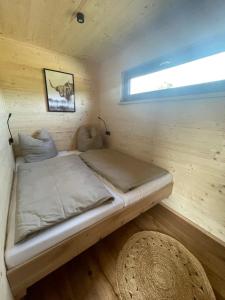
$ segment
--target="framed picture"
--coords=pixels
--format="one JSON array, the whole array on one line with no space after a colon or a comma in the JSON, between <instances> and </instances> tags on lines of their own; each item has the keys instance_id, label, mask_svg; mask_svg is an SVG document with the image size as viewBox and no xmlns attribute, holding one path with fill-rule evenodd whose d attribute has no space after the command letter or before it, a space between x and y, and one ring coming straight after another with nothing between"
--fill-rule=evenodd
<instances>
[{"instance_id":1,"label":"framed picture","mask_svg":"<svg viewBox=\"0 0 225 300\"><path fill-rule=\"evenodd\" d=\"M51 112L75 112L75 101L74 82L74 78L73 74L68 73L64 72L47 69L44 69L45 84L46 88L46 92L48 107L48 111Z\"/></svg>"}]
</instances>

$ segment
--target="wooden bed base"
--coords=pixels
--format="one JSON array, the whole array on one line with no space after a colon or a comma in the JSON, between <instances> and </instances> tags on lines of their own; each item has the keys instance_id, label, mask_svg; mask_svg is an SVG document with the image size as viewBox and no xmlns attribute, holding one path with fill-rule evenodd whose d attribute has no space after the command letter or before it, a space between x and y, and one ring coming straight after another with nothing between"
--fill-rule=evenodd
<instances>
[{"instance_id":1,"label":"wooden bed base","mask_svg":"<svg viewBox=\"0 0 225 300\"><path fill-rule=\"evenodd\" d=\"M7 276L14 296L19 299L26 295L26 289L33 284L81 253L82 252L120 227L155 205L160 201L168 197L172 191L173 184L171 183L153 194L127 207L121 209L113 214L94 224L74 235L53 246L36 256L22 264L15 267L7 271Z\"/></svg>"}]
</instances>

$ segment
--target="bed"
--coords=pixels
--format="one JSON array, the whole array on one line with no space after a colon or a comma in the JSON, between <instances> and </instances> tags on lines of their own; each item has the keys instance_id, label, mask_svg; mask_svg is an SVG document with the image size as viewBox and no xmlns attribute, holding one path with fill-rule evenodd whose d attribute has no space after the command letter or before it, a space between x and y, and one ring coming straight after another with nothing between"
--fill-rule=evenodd
<instances>
[{"instance_id":1,"label":"bed","mask_svg":"<svg viewBox=\"0 0 225 300\"><path fill-rule=\"evenodd\" d=\"M15 226L15 206L16 202L15 191L17 177L15 173L14 183L8 221L8 230L5 254L5 260L7 268L7 274L14 296L20 298L25 294L28 287L45 276L70 260L95 243L148 209L169 196L172 190L173 182L171 174L167 173L130 191L125 193L114 186L107 180L100 175L96 173L98 177L103 183L107 190L113 195L114 199L99 206L63 222L55 225L30 237L19 243L14 244ZM79 152L64 152L59 153L59 156L69 155L73 153L79 154ZM17 165L23 163L22 158L17 158Z\"/></svg>"}]
</instances>

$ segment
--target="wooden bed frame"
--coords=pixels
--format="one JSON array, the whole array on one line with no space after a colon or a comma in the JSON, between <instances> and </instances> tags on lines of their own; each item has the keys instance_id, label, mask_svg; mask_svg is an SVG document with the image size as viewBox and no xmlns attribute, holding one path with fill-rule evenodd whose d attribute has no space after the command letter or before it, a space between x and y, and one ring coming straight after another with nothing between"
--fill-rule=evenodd
<instances>
[{"instance_id":1,"label":"wooden bed frame","mask_svg":"<svg viewBox=\"0 0 225 300\"><path fill-rule=\"evenodd\" d=\"M158 191L143 199L127 207L121 209L111 215L96 223L71 236L42 252L38 255L15 267L8 270L7 273L8 280L13 294L16 299L20 299L26 295L27 288L39 280L69 261L70 260L78 255L85 250L117 229L152 207L162 200L166 198L171 194L173 185L172 182Z\"/></svg>"}]
</instances>

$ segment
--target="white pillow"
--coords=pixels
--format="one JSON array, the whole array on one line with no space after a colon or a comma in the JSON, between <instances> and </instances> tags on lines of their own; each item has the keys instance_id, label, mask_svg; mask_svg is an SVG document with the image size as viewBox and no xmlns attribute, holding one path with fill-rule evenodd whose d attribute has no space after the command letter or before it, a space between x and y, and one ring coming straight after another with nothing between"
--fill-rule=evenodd
<instances>
[{"instance_id":1,"label":"white pillow","mask_svg":"<svg viewBox=\"0 0 225 300\"><path fill-rule=\"evenodd\" d=\"M103 140L100 132L96 127L92 126L82 126L78 129L77 136L77 149L82 152L92 149L99 149L103 148Z\"/></svg>"},{"instance_id":2,"label":"white pillow","mask_svg":"<svg viewBox=\"0 0 225 300\"><path fill-rule=\"evenodd\" d=\"M25 162L36 162L51 158L56 156L58 152L57 151L55 144L52 138L46 129L42 129L37 135L35 139L34 137L27 135L23 134L19 134L19 145L23 155Z\"/></svg>"}]
</instances>

